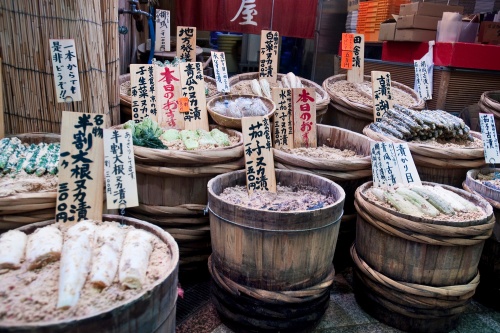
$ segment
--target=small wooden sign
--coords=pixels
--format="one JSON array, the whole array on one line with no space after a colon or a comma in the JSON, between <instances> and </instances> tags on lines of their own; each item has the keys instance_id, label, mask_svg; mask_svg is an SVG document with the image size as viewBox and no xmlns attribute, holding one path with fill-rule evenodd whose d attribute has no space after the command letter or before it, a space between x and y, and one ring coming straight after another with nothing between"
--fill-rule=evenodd
<instances>
[{"instance_id":1,"label":"small wooden sign","mask_svg":"<svg viewBox=\"0 0 500 333\"><path fill-rule=\"evenodd\" d=\"M479 117L481 130L484 149L485 161L489 164L495 164L500 163L500 155L499 144L497 135L495 122L493 114L479 113Z\"/></svg>"},{"instance_id":2,"label":"small wooden sign","mask_svg":"<svg viewBox=\"0 0 500 333\"><path fill-rule=\"evenodd\" d=\"M157 122L156 91L155 82L156 84L154 69L154 65L140 64L130 64L131 78L131 99L132 117L135 122L141 122L145 117L150 117Z\"/></svg>"},{"instance_id":3,"label":"small wooden sign","mask_svg":"<svg viewBox=\"0 0 500 333\"><path fill-rule=\"evenodd\" d=\"M69 102L82 101L81 97L79 75L76 50L74 40L72 39L50 39L49 41L52 60L53 69L57 100L59 103L64 102L68 103Z\"/></svg>"},{"instance_id":4,"label":"small wooden sign","mask_svg":"<svg viewBox=\"0 0 500 333\"><path fill-rule=\"evenodd\" d=\"M246 170L246 179L248 194L250 195L255 191L267 191L276 193L276 181L273 154L272 150L271 129L269 119L265 116L260 116L256 117L242 117L242 129Z\"/></svg>"},{"instance_id":5,"label":"small wooden sign","mask_svg":"<svg viewBox=\"0 0 500 333\"><path fill-rule=\"evenodd\" d=\"M184 129L190 130L203 129L209 131L208 116L206 108L206 103L205 86L202 65L200 62L187 62L183 63L180 63L180 72L182 92L182 96L189 98L189 112L184 113Z\"/></svg>"},{"instance_id":6,"label":"small wooden sign","mask_svg":"<svg viewBox=\"0 0 500 333\"><path fill-rule=\"evenodd\" d=\"M407 143L393 143L394 149L397 159L398 167L400 171L402 179L403 184L407 184L422 185L420 178L413 159L409 148Z\"/></svg>"},{"instance_id":7,"label":"small wooden sign","mask_svg":"<svg viewBox=\"0 0 500 333\"><path fill-rule=\"evenodd\" d=\"M177 26L176 50L176 54L178 58L184 59L188 62L192 62L196 61L196 27L181 26Z\"/></svg>"},{"instance_id":8,"label":"small wooden sign","mask_svg":"<svg viewBox=\"0 0 500 333\"><path fill-rule=\"evenodd\" d=\"M156 9L155 24L155 52L167 52L171 51L170 46L171 42L170 41L170 11L166 10Z\"/></svg>"},{"instance_id":9,"label":"small wooden sign","mask_svg":"<svg viewBox=\"0 0 500 333\"><path fill-rule=\"evenodd\" d=\"M343 49L341 56L341 68L349 70L352 69L353 59L353 52L351 51L344 51Z\"/></svg>"},{"instance_id":10,"label":"small wooden sign","mask_svg":"<svg viewBox=\"0 0 500 333\"><path fill-rule=\"evenodd\" d=\"M420 97L424 100L432 100L432 93L431 76L429 68L429 65L426 60L414 60L415 78L415 86L416 90Z\"/></svg>"},{"instance_id":11,"label":"small wooden sign","mask_svg":"<svg viewBox=\"0 0 500 333\"><path fill-rule=\"evenodd\" d=\"M294 148L305 147L310 147L314 148L317 147L316 122L316 93L314 87L308 87L304 88L292 88L293 103L294 135L293 134L294 144Z\"/></svg>"},{"instance_id":12,"label":"small wooden sign","mask_svg":"<svg viewBox=\"0 0 500 333\"><path fill-rule=\"evenodd\" d=\"M103 155L103 132L106 121L105 115L63 111L62 115L60 156L58 174L59 179L56 209L56 222L74 223L88 219L102 221L103 199Z\"/></svg>"},{"instance_id":13,"label":"small wooden sign","mask_svg":"<svg viewBox=\"0 0 500 333\"><path fill-rule=\"evenodd\" d=\"M372 167L373 183L373 187L382 187L387 183L382 162L380 147L380 142L370 142L371 156Z\"/></svg>"},{"instance_id":14,"label":"small wooden sign","mask_svg":"<svg viewBox=\"0 0 500 333\"><path fill-rule=\"evenodd\" d=\"M156 85L155 92L156 90L157 120L162 128L173 128L178 129L183 128L183 117L179 114L178 101L181 91L179 66L171 67L167 66L165 67L161 67L157 65L152 65L154 66Z\"/></svg>"},{"instance_id":15,"label":"small wooden sign","mask_svg":"<svg viewBox=\"0 0 500 333\"><path fill-rule=\"evenodd\" d=\"M260 56L259 61L260 61L259 72L259 78L263 78L267 79L271 83L277 83L278 59L278 55L279 43L280 39L278 31L262 30L261 33Z\"/></svg>"},{"instance_id":16,"label":"small wooden sign","mask_svg":"<svg viewBox=\"0 0 500 333\"><path fill-rule=\"evenodd\" d=\"M342 38L341 45L342 51L353 51L354 49L354 34L352 33L342 33Z\"/></svg>"},{"instance_id":17,"label":"small wooden sign","mask_svg":"<svg viewBox=\"0 0 500 333\"><path fill-rule=\"evenodd\" d=\"M103 135L104 143L104 170L106 189L107 209L123 209L129 207L135 207L139 205L138 198L135 164L132 139L132 134L130 129L104 129Z\"/></svg>"},{"instance_id":18,"label":"small wooden sign","mask_svg":"<svg viewBox=\"0 0 500 333\"><path fill-rule=\"evenodd\" d=\"M387 186L392 187L396 184L400 184L404 183L400 170L398 166L398 160L395 152L394 145L391 143L381 142L379 145L380 152L380 156Z\"/></svg>"},{"instance_id":19,"label":"small wooden sign","mask_svg":"<svg viewBox=\"0 0 500 333\"><path fill-rule=\"evenodd\" d=\"M2 58L0 58L0 139L4 138L5 136L5 132L4 113L4 104L3 87L2 62Z\"/></svg>"},{"instance_id":20,"label":"small wooden sign","mask_svg":"<svg viewBox=\"0 0 500 333\"><path fill-rule=\"evenodd\" d=\"M272 88L272 99L276 106L276 109L274 113L274 123L273 140L275 148L287 147L288 148L293 148L293 121L292 98L292 90L283 88Z\"/></svg>"},{"instance_id":21,"label":"small wooden sign","mask_svg":"<svg viewBox=\"0 0 500 333\"><path fill-rule=\"evenodd\" d=\"M211 54L213 65L215 79L218 91L221 92L229 93L230 91L227 69L225 54L224 52L211 51Z\"/></svg>"},{"instance_id":22,"label":"small wooden sign","mask_svg":"<svg viewBox=\"0 0 500 333\"><path fill-rule=\"evenodd\" d=\"M354 83L362 83L364 80L364 52L365 48L364 35L362 34L353 34L354 36L353 40L354 44L353 48L353 52L352 69L347 71L347 81Z\"/></svg>"},{"instance_id":23,"label":"small wooden sign","mask_svg":"<svg viewBox=\"0 0 500 333\"><path fill-rule=\"evenodd\" d=\"M373 106L374 122L377 122L381 120L385 112L393 106L393 98L391 92L391 77L389 72L375 71L371 71L372 90Z\"/></svg>"}]
</instances>

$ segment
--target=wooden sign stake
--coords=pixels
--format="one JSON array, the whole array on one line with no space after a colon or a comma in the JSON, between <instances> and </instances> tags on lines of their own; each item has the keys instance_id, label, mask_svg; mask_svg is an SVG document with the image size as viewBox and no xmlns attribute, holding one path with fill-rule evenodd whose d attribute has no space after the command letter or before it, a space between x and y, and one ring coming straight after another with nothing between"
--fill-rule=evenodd
<instances>
[{"instance_id":1,"label":"wooden sign stake","mask_svg":"<svg viewBox=\"0 0 500 333\"><path fill-rule=\"evenodd\" d=\"M347 81L354 83L362 83L364 80L364 52L365 48L364 35L362 34L354 34L353 43L354 41L353 54L352 69L347 71Z\"/></svg>"},{"instance_id":2,"label":"wooden sign stake","mask_svg":"<svg viewBox=\"0 0 500 333\"><path fill-rule=\"evenodd\" d=\"M261 35L260 54L259 61L259 78L266 79L271 83L277 83L278 59L278 55L279 43L280 39L278 31L261 30Z\"/></svg>"},{"instance_id":3,"label":"wooden sign stake","mask_svg":"<svg viewBox=\"0 0 500 333\"><path fill-rule=\"evenodd\" d=\"M179 66L171 67L167 66L165 67L161 67L157 65L154 65L156 85L155 85L158 122L162 128L167 128L184 129L184 120L183 116L179 111L178 100L181 95L181 90Z\"/></svg>"},{"instance_id":4,"label":"wooden sign stake","mask_svg":"<svg viewBox=\"0 0 500 333\"><path fill-rule=\"evenodd\" d=\"M202 62L183 62L185 63L180 63L181 93L183 97L189 98L189 112L183 113L184 117L184 129L190 130L203 129L209 132L208 115L206 108L206 103L205 86L202 66Z\"/></svg>"},{"instance_id":5,"label":"wooden sign stake","mask_svg":"<svg viewBox=\"0 0 500 333\"><path fill-rule=\"evenodd\" d=\"M276 106L276 109L274 113L274 128L273 137L274 147L278 149L282 147L289 148L293 148L293 114L292 93L292 89L280 88L272 88L272 99Z\"/></svg>"},{"instance_id":6,"label":"wooden sign stake","mask_svg":"<svg viewBox=\"0 0 500 333\"><path fill-rule=\"evenodd\" d=\"M188 62L196 62L196 27L179 26L177 27L176 50L176 54L178 58L184 59Z\"/></svg>"},{"instance_id":7,"label":"wooden sign stake","mask_svg":"<svg viewBox=\"0 0 500 333\"><path fill-rule=\"evenodd\" d=\"M292 88L293 104L293 113L294 125L293 129L294 133L293 138L294 144L294 148L306 147L317 148L316 119L316 93L314 87L308 87L306 88Z\"/></svg>"},{"instance_id":8,"label":"wooden sign stake","mask_svg":"<svg viewBox=\"0 0 500 333\"><path fill-rule=\"evenodd\" d=\"M385 112L393 106L393 100L391 90L391 77L389 72L377 71L371 71L372 92L373 106L374 122L377 122L381 120Z\"/></svg>"},{"instance_id":9,"label":"wooden sign stake","mask_svg":"<svg viewBox=\"0 0 500 333\"><path fill-rule=\"evenodd\" d=\"M141 122L144 118L149 117L155 121L157 121L157 105L156 94L154 65L140 64L130 64L131 80L131 97L132 119L136 122Z\"/></svg>"}]
</instances>

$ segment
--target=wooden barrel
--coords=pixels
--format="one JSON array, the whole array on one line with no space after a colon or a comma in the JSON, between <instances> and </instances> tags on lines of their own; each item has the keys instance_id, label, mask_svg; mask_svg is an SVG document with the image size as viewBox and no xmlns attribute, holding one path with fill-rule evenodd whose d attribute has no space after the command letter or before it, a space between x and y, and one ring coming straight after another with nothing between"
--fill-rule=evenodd
<instances>
[{"instance_id":1,"label":"wooden barrel","mask_svg":"<svg viewBox=\"0 0 500 333\"><path fill-rule=\"evenodd\" d=\"M138 191L139 207L127 208L127 214L137 217L166 229L170 228L183 229L172 234L178 243L181 255L180 262L181 272L196 270L207 270L207 259L211 252L209 228L209 222L204 213L208 200L206 188L209 180L220 174L244 168L243 149L243 141L241 133L230 129L216 127L231 136L236 136L240 139L237 144L231 146L209 150L200 150L188 151L156 149L134 146ZM172 218L176 220L171 225Z\"/></svg>"},{"instance_id":2,"label":"wooden barrel","mask_svg":"<svg viewBox=\"0 0 500 333\"><path fill-rule=\"evenodd\" d=\"M495 225L491 237L486 240L479 264L479 269L481 276L481 282L478 287L476 296L481 302L500 311L500 304L496 301L500 295L500 191L486 186L477 180L478 173L487 174L500 171L500 169L495 169L485 168L483 169L477 169L469 170L463 184L463 188L471 193L478 194L491 204L493 208L495 219Z\"/></svg>"},{"instance_id":3,"label":"wooden barrel","mask_svg":"<svg viewBox=\"0 0 500 333\"><path fill-rule=\"evenodd\" d=\"M488 91L483 93L478 104L480 109L482 113L489 113L494 115L495 122L497 134L500 134L500 90L495 91Z\"/></svg>"},{"instance_id":4,"label":"wooden barrel","mask_svg":"<svg viewBox=\"0 0 500 333\"><path fill-rule=\"evenodd\" d=\"M170 333L175 331L175 323L178 277L178 266L179 254L176 242L168 233L149 223L124 216L123 223L152 233L169 246L169 251L164 255L169 261L169 267L168 272L164 279L159 279L151 289L131 299L128 303L119 305L105 312L71 319L54 321L47 323L36 323L19 326L0 326L0 331L4 332L49 333L111 332L115 333L120 332L134 333L139 332L159 332ZM31 224L18 229L24 232L30 234L40 227L54 223L54 220ZM115 215L103 215L103 221L121 221L123 217Z\"/></svg>"},{"instance_id":5,"label":"wooden barrel","mask_svg":"<svg viewBox=\"0 0 500 333\"><path fill-rule=\"evenodd\" d=\"M317 125L317 136L318 148L323 145L339 149L350 149L363 157L340 159L314 158L301 156L288 153L278 149L273 149L276 168L308 172L314 174L327 178L335 182L343 188L345 192L344 215L342 219L339 233L342 237L339 236L334 259L334 263L337 270L349 263L350 263L350 248L355 237L355 222L354 193L358 187L372 178L372 174L370 152L370 143L372 140L365 136L342 128L323 125Z\"/></svg>"},{"instance_id":6,"label":"wooden barrel","mask_svg":"<svg viewBox=\"0 0 500 333\"><path fill-rule=\"evenodd\" d=\"M328 122L322 122L324 123L342 127L358 133L362 133L363 128L371 122L373 121L373 104L364 104L351 100L344 96L337 94L337 92L333 90L332 86L336 81L346 80L346 74L339 74L328 78L322 84L323 88L328 94L331 100L328 113L333 113L326 116ZM414 102L413 105L406 105L413 109L422 109L425 105L423 101L414 90L407 86L392 80L391 86L409 94L413 98ZM371 77L365 74L364 79L366 81L371 82Z\"/></svg>"},{"instance_id":7,"label":"wooden barrel","mask_svg":"<svg viewBox=\"0 0 500 333\"><path fill-rule=\"evenodd\" d=\"M219 196L226 188L245 184L245 171L241 170L221 175L211 180L208 185L209 199L210 225L212 239L211 274L220 291L213 296L219 301L215 304L222 317L245 326L249 325L258 330L291 330L298 321L307 326L316 323L324 312L324 307L319 317L303 307L322 308L329 298L324 295L329 292L333 277L332 261L337 240L345 195L341 187L330 180L308 173L283 170L276 170L277 183L284 185L303 185L312 186L324 195L331 195L336 199L334 204L317 210L284 212L268 211L243 207L222 201ZM280 304L285 312L291 302L300 307L296 318L291 314L288 318L276 313L256 314L254 309L269 304ZM229 306L226 302L247 304L248 299L240 298L239 294L243 294L255 303L253 307L249 306L244 309Z\"/></svg>"},{"instance_id":8,"label":"wooden barrel","mask_svg":"<svg viewBox=\"0 0 500 333\"><path fill-rule=\"evenodd\" d=\"M56 204L57 188L49 192L43 192L21 193L10 196L0 198L0 232L20 227L26 224L44 221L51 219L54 215ZM24 143L29 144L38 144L43 142L48 143L56 143L60 142L60 135L49 133L27 133L14 135Z\"/></svg>"},{"instance_id":9,"label":"wooden barrel","mask_svg":"<svg viewBox=\"0 0 500 333\"><path fill-rule=\"evenodd\" d=\"M310 87L314 88L317 94L316 107L316 114L317 122L320 123L327 110L330 99L329 95L327 93L321 86L314 82L301 77L298 77L304 87ZM259 79L259 72L250 72L248 73L243 73L232 76L229 80L229 83L232 88L236 85L243 85L245 89L249 94L253 94L251 91L251 80L255 79ZM278 73L278 82L286 75L284 74ZM233 88L231 93L238 93Z\"/></svg>"},{"instance_id":10,"label":"wooden barrel","mask_svg":"<svg viewBox=\"0 0 500 333\"><path fill-rule=\"evenodd\" d=\"M380 320L398 328L419 332L440 332L456 325L459 314L463 312L465 304L472 296L478 283L478 265L485 240L491 235L494 223L493 208L481 197L450 186L441 185L445 188L458 194L472 202L486 213L486 217L466 222L433 220L418 218L399 213L371 202L367 199L365 191L373 185L369 182L363 185L356 191L355 202L358 213L355 246L352 253L358 280L356 295L362 299L361 305L371 304L366 309ZM426 186L434 184L425 182ZM456 290L457 294L449 293ZM398 299L403 303L399 304Z\"/></svg>"},{"instance_id":11,"label":"wooden barrel","mask_svg":"<svg viewBox=\"0 0 500 333\"><path fill-rule=\"evenodd\" d=\"M419 143L407 142L421 180L454 186L461 189L468 170L485 166L484 152L484 148L468 148L440 147L423 143ZM383 135L375 132L366 126L362 133L376 141L391 142L406 142L396 138ZM471 131L470 134L476 139L481 140L481 133Z\"/></svg>"}]
</instances>

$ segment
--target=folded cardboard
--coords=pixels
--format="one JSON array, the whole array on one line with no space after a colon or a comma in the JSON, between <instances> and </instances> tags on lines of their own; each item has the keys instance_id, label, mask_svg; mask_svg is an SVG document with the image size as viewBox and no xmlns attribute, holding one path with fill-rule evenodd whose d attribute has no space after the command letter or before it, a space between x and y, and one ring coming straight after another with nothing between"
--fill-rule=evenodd
<instances>
[{"instance_id":1,"label":"folded cardboard","mask_svg":"<svg viewBox=\"0 0 500 333\"><path fill-rule=\"evenodd\" d=\"M443 12L457 12L463 14L464 6L455 6L425 2L412 2L414 3L402 4L401 3L400 8L399 15L403 16L406 15L410 15L414 14L426 16L442 17Z\"/></svg>"},{"instance_id":2,"label":"folded cardboard","mask_svg":"<svg viewBox=\"0 0 500 333\"><path fill-rule=\"evenodd\" d=\"M379 32L379 36L378 40L381 41L393 41L395 37L396 23L397 16L393 15L396 17L387 20L381 23Z\"/></svg>"},{"instance_id":3,"label":"folded cardboard","mask_svg":"<svg viewBox=\"0 0 500 333\"><path fill-rule=\"evenodd\" d=\"M395 36L395 41L410 41L419 42L435 40L436 38L436 31L431 30L415 29L396 29Z\"/></svg>"},{"instance_id":4,"label":"folded cardboard","mask_svg":"<svg viewBox=\"0 0 500 333\"><path fill-rule=\"evenodd\" d=\"M478 42L482 43L499 45L500 43L500 22L496 22L486 21L481 23L479 30L478 38Z\"/></svg>"},{"instance_id":5,"label":"folded cardboard","mask_svg":"<svg viewBox=\"0 0 500 333\"><path fill-rule=\"evenodd\" d=\"M412 15L399 16L397 20L396 29L418 29L433 30L437 30L437 26L440 19L439 17L432 16L428 16L412 14Z\"/></svg>"}]
</instances>

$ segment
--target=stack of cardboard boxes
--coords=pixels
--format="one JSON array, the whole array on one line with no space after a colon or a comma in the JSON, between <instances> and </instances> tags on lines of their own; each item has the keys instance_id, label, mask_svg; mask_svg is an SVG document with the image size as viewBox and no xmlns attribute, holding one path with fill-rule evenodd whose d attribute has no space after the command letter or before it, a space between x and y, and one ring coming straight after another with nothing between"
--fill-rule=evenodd
<instances>
[{"instance_id":1,"label":"stack of cardboard boxes","mask_svg":"<svg viewBox=\"0 0 500 333\"><path fill-rule=\"evenodd\" d=\"M464 9L462 6L452 6L441 4L422 2L413 2L415 3L403 4L400 7L399 16L395 16L395 18L382 23L380 29L379 40L411 41L420 42L436 40L436 36L438 23L441 19L444 12L457 12L462 14Z\"/></svg>"}]
</instances>

